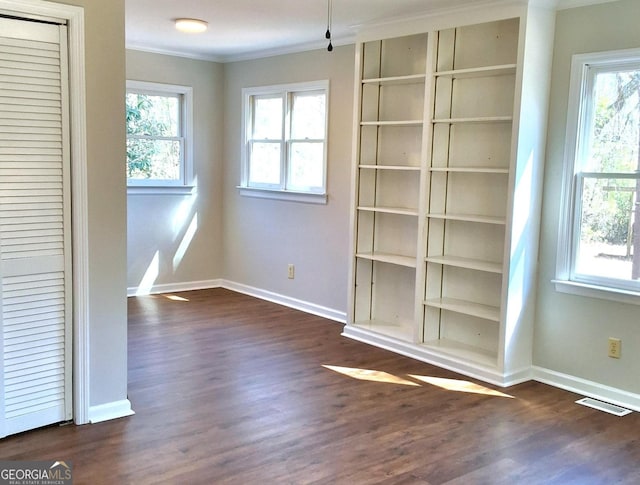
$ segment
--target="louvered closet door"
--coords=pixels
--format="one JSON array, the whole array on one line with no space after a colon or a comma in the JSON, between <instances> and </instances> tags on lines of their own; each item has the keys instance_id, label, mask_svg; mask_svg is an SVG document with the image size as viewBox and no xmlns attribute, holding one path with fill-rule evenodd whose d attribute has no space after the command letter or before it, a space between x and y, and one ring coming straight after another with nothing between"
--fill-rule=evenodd
<instances>
[{"instance_id":1,"label":"louvered closet door","mask_svg":"<svg viewBox=\"0 0 640 485\"><path fill-rule=\"evenodd\" d=\"M2 358L0 437L71 418L71 300L71 284L69 230L69 180L66 80L66 29L62 26L0 18L0 318L0 354Z\"/></svg>"}]
</instances>

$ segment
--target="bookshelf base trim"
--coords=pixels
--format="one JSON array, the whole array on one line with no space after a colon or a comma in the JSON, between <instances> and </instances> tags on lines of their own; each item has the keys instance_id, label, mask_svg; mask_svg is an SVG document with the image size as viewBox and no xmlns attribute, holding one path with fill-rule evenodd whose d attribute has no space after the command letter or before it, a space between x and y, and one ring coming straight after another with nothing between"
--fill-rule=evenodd
<instances>
[{"instance_id":1,"label":"bookshelf base trim","mask_svg":"<svg viewBox=\"0 0 640 485\"><path fill-rule=\"evenodd\" d=\"M406 342L352 325L345 325L342 336L387 350L473 378L502 387L507 387L525 382L532 379L532 369L528 367L507 373L501 373L496 366L481 365L463 360L435 349L416 344Z\"/></svg>"}]
</instances>

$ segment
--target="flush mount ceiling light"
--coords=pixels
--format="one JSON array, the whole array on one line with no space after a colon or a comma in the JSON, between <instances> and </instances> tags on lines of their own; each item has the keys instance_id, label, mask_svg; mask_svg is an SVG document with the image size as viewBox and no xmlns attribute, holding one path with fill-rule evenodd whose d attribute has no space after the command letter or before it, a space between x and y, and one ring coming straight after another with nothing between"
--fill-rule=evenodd
<instances>
[{"instance_id":1,"label":"flush mount ceiling light","mask_svg":"<svg viewBox=\"0 0 640 485\"><path fill-rule=\"evenodd\" d=\"M201 33L207 30L209 24L205 21L197 19L185 18L177 18L175 22L176 29L182 32L189 33Z\"/></svg>"}]
</instances>

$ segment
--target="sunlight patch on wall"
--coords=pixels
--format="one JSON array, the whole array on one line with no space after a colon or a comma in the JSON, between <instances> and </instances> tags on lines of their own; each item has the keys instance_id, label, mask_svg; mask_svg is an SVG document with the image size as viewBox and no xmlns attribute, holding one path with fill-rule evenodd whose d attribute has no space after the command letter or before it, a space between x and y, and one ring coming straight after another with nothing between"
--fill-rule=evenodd
<instances>
[{"instance_id":1,"label":"sunlight patch on wall","mask_svg":"<svg viewBox=\"0 0 640 485\"><path fill-rule=\"evenodd\" d=\"M532 206L531 206L533 194L532 195L533 174L534 154L532 151L524 167L523 167L516 183L513 206L513 219L511 257L515 256L519 243L527 236L526 233L529 227L529 219L531 218Z\"/></svg>"},{"instance_id":2,"label":"sunlight patch on wall","mask_svg":"<svg viewBox=\"0 0 640 485\"><path fill-rule=\"evenodd\" d=\"M159 250L155 252L154 256L145 273L140 283L136 292L136 296L146 295L150 294L150 293L159 274Z\"/></svg>"},{"instance_id":3,"label":"sunlight patch on wall","mask_svg":"<svg viewBox=\"0 0 640 485\"><path fill-rule=\"evenodd\" d=\"M176 270L180 264L196 233L198 228L198 216L196 212L193 217L177 249L173 258L173 271L177 271Z\"/></svg>"},{"instance_id":4,"label":"sunlight patch on wall","mask_svg":"<svg viewBox=\"0 0 640 485\"><path fill-rule=\"evenodd\" d=\"M192 195L185 197L183 201L179 204L175 210L172 221L173 240L177 239L189 218L197 200L197 195L195 191L197 187L197 178L194 178L193 184L194 186L194 192Z\"/></svg>"},{"instance_id":5,"label":"sunlight patch on wall","mask_svg":"<svg viewBox=\"0 0 640 485\"><path fill-rule=\"evenodd\" d=\"M509 359L513 337L516 331L529 293L528 282L526 278L527 272L527 248L531 247L528 240L531 230L530 223L531 213L534 153L532 151L516 183L513 207L513 222L511 246L511 268L509 278L509 286L510 300L506 322L505 335L505 350Z\"/></svg>"}]
</instances>

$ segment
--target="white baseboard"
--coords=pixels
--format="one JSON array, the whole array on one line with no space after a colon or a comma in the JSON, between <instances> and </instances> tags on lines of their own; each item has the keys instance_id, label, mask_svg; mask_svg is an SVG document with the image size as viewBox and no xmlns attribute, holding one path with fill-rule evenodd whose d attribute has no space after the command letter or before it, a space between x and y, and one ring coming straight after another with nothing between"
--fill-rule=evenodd
<instances>
[{"instance_id":1,"label":"white baseboard","mask_svg":"<svg viewBox=\"0 0 640 485\"><path fill-rule=\"evenodd\" d=\"M558 372L548 369L535 366L532 369L533 379L539 382L570 391L581 395L590 397L636 411L640 413L640 394L633 393L574 376Z\"/></svg>"},{"instance_id":2,"label":"white baseboard","mask_svg":"<svg viewBox=\"0 0 640 485\"><path fill-rule=\"evenodd\" d=\"M341 323L346 323L346 313L333 309L312 303L290 297L269 291L226 280L222 280L221 286L227 289L268 301L299 310L308 313L323 317Z\"/></svg>"},{"instance_id":3,"label":"white baseboard","mask_svg":"<svg viewBox=\"0 0 640 485\"><path fill-rule=\"evenodd\" d=\"M100 405L89 407L89 422L93 424L105 421L119 418L133 415L136 413L132 410L130 401L128 399L112 402Z\"/></svg>"},{"instance_id":4,"label":"white baseboard","mask_svg":"<svg viewBox=\"0 0 640 485\"><path fill-rule=\"evenodd\" d=\"M188 282L174 283L153 285L152 287L144 290L137 287L131 287L127 288L127 296L139 296L153 294L170 293L195 290L222 287L222 279L214 279L212 280L208 280Z\"/></svg>"},{"instance_id":5,"label":"white baseboard","mask_svg":"<svg viewBox=\"0 0 640 485\"><path fill-rule=\"evenodd\" d=\"M210 280L155 285L150 288L142 291L137 287L131 287L126 290L129 297L153 294L172 293L178 292L221 287L227 289L292 308L308 313L342 323L346 323L346 313L333 309L266 290L222 279L214 279Z\"/></svg>"}]
</instances>

